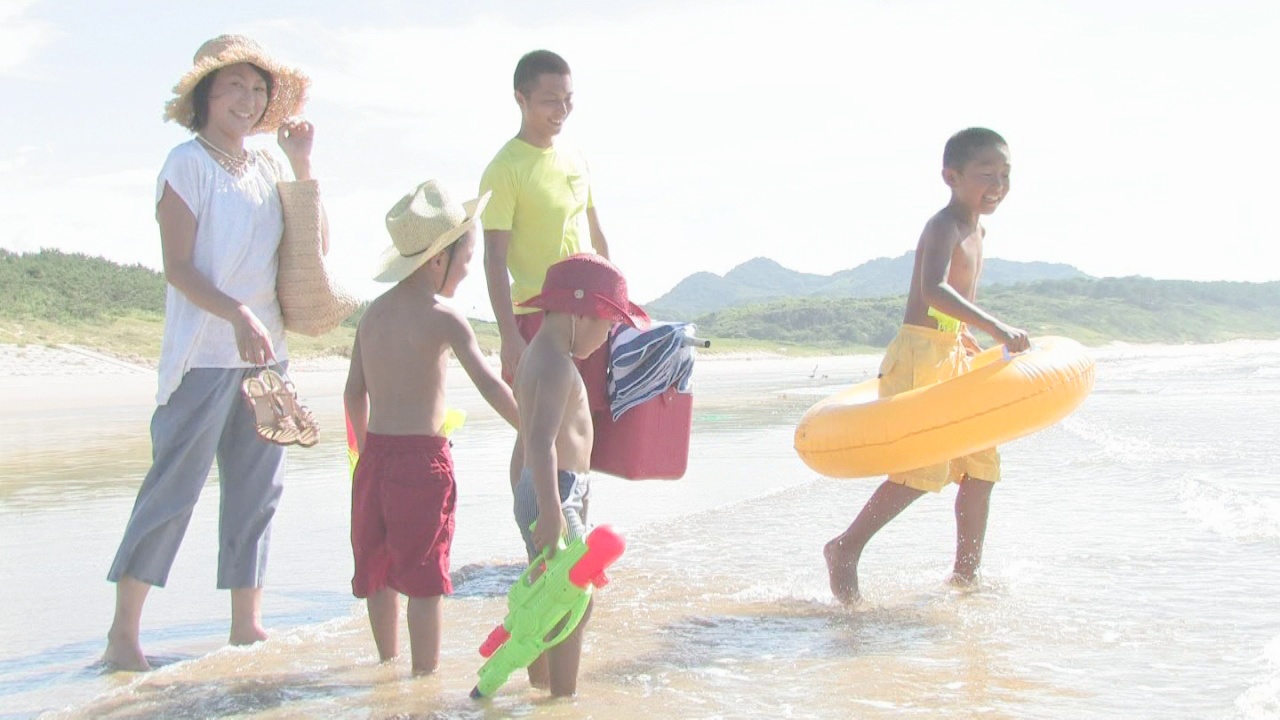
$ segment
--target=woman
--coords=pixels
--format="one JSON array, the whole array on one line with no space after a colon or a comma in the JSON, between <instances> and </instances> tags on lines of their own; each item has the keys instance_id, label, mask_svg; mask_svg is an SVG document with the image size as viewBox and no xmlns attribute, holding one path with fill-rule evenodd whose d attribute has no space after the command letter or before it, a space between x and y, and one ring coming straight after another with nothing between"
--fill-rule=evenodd
<instances>
[{"instance_id":1,"label":"woman","mask_svg":"<svg viewBox=\"0 0 1280 720\"><path fill-rule=\"evenodd\" d=\"M300 72L277 63L249 37L224 35L204 43L195 55L193 68L179 80L164 116L189 128L196 137L172 149L157 181L157 214L168 286L156 411L152 420L153 464L141 487L108 579L117 584L115 613L103 662L114 669L149 670L139 639L140 616L150 587L163 586L215 456L218 460L221 497L217 588L231 590L232 614L229 643L248 644L266 639L259 610L272 521L282 490L285 448L262 440L255 431L255 416L241 395L242 382L266 364L287 362L284 326L276 294L277 249L284 225L276 182L288 179L268 154L245 150L244 141L251 134L274 131L297 180L309 180L313 128L308 122L288 120L302 108L309 79Z\"/></svg>"}]
</instances>

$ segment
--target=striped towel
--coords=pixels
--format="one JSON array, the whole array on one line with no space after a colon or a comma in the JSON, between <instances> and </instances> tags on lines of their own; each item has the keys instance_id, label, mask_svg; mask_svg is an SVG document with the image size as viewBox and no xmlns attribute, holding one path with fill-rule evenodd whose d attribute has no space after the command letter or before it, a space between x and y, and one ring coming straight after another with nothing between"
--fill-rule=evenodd
<instances>
[{"instance_id":1,"label":"striped towel","mask_svg":"<svg viewBox=\"0 0 1280 720\"><path fill-rule=\"evenodd\" d=\"M691 393L691 379L694 357L693 349L684 344L684 339L695 331L695 326L689 323L655 323L643 331L622 325L613 333L610 343L610 370L608 384L608 394L612 416L615 421L628 410L662 393L673 386L681 393Z\"/></svg>"}]
</instances>

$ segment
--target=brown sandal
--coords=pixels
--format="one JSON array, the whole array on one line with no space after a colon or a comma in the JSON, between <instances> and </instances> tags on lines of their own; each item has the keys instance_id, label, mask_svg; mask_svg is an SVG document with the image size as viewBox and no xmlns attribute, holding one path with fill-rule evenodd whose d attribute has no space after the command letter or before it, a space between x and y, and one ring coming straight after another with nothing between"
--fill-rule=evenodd
<instances>
[{"instance_id":1,"label":"brown sandal","mask_svg":"<svg viewBox=\"0 0 1280 720\"><path fill-rule=\"evenodd\" d=\"M274 392L260 377L248 377L242 384L243 393L254 415L256 433L265 440L280 445L286 445L298 442L300 435L298 428L291 416L285 413Z\"/></svg>"},{"instance_id":2,"label":"brown sandal","mask_svg":"<svg viewBox=\"0 0 1280 720\"><path fill-rule=\"evenodd\" d=\"M320 426L314 415L298 398L295 386L288 377L270 369L264 369L260 376L267 389L272 393L284 416L291 419L296 435L294 442L303 447L311 447L318 443Z\"/></svg>"}]
</instances>

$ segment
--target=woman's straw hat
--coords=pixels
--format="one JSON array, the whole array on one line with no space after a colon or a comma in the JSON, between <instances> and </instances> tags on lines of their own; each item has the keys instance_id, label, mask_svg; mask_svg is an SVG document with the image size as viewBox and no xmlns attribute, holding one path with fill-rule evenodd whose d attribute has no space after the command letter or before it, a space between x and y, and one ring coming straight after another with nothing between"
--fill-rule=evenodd
<instances>
[{"instance_id":1,"label":"woman's straw hat","mask_svg":"<svg viewBox=\"0 0 1280 720\"><path fill-rule=\"evenodd\" d=\"M254 133L274 132L286 119L299 113L306 101L306 92L310 83L309 78L299 70L279 63L252 39L241 35L221 35L202 44L194 56L192 68L182 76L173 89L175 97L165 104L165 118L189 127L194 118L193 91L202 78L221 68L241 63L250 63L271 74L273 83L272 93L263 116L253 129Z\"/></svg>"},{"instance_id":2,"label":"woman's straw hat","mask_svg":"<svg viewBox=\"0 0 1280 720\"><path fill-rule=\"evenodd\" d=\"M461 204L451 201L446 190L436 180L428 180L400 199L386 214L386 225L394 244L384 252L378 264L378 273L374 280L382 282L397 282L407 277L433 257L464 235L474 224L489 199L490 192Z\"/></svg>"}]
</instances>

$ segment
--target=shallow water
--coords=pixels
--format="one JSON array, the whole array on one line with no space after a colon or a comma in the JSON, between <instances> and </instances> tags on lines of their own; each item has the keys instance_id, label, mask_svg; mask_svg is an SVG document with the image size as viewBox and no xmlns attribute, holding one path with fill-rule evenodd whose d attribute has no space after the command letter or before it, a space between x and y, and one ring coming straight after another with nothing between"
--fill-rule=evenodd
<instances>
[{"instance_id":1,"label":"shallow water","mask_svg":"<svg viewBox=\"0 0 1280 720\"><path fill-rule=\"evenodd\" d=\"M213 590L217 483L208 485L166 589L153 591L144 618L144 648L164 666L148 675L100 675L93 669L110 619L113 587L103 579L149 458L150 377L120 379L112 406L36 408L20 420L0 420L7 443L0 463L0 719L48 714L53 717L690 717L1266 718L1280 716L1279 465L1280 343L1241 342L1210 346L1099 349L1097 390L1071 419L1004 449L1005 480L994 493L983 580L965 592L944 585L954 549L953 489L919 501L871 542L862 564L863 606L846 610L830 600L820 546L849 523L877 483L819 479L793 455L790 437L799 414L818 397L873 373L877 358L702 361L696 371L694 438L688 475L681 481L634 483L597 476L591 518L623 530L629 546L601 593L588 635L578 699L551 702L517 676L488 703L466 698L481 661L475 649L503 613L503 592L519 571L520 542L512 520L505 468L512 435L454 372L451 400L471 414L455 445L461 495L454 563L456 594L448 600L441 672L412 680L406 659L379 666L361 604L349 595L348 494L337 375L298 373L297 382L329 431L316 449L291 451L287 490L276 525L264 611L273 640L251 648L223 648L229 612L227 595Z\"/></svg>"}]
</instances>

